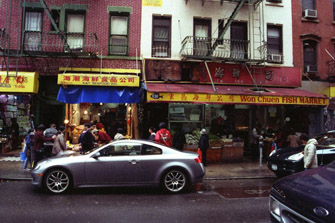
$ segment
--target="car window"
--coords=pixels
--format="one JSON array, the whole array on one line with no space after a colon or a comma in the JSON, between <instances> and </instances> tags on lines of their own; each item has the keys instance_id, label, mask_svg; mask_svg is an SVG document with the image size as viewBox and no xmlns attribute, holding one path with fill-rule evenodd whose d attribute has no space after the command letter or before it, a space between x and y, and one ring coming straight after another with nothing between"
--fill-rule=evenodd
<instances>
[{"instance_id":1,"label":"car window","mask_svg":"<svg viewBox=\"0 0 335 223\"><path fill-rule=\"evenodd\" d=\"M124 156L135 155L139 155L141 150L141 145L139 144L117 144L115 145L110 145L101 150L100 151L100 156Z\"/></svg>"},{"instance_id":2,"label":"car window","mask_svg":"<svg viewBox=\"0 0 335 223\"><path fill-rule=\"evenodd\" d=\"M329 133L324 135L318 139L318 144L321 145L334 145L335 143L335 136L333 133Z\"/></svg>"},{"instance_id":3,"label":"car window","mask_svg":"<svg viewBox=\"0 0 335 223\"><path fill-rule=\"evenodd\" d=\"M144 144L142 145L141 154L144 155L158 155L162 154L162 150L154 146Z\"/></svg>"}]
</instances>

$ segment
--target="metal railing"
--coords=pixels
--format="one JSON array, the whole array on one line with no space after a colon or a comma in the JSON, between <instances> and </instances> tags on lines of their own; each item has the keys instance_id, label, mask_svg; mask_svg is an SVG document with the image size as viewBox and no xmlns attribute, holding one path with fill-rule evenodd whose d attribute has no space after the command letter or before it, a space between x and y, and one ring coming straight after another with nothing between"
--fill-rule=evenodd
<instances>
[{"instance_id":1,"label":"metal railing","mask_svg":"<svg viewBox=\"0 0 335 223\"><path fill-rule=\"evenodd\" d=\"M167 58L171 57L171 48L170 50L167 46L161 45L157 45L152 47L152 57Z\"/></svg>"},{"instance_id":2,"label":"metal railing","mask_svg":"<svg viewBox=\"0 0 335 223\"><path fill-rule=\"evenodd\" d=\"M74 53L95 53L100 51L99 47L97 35L94 33L89 33L85 34L81 33L69 33L65 34L67 42L65 44L57 34L52 33L32 32L26 31L24 34L23 46L23 51L26 53L42 54L47 53L63 54Z\"/></svg>"},{"instance_id":3,"label":"metal railing","mask_svg":"<svg viewBox=\"0 0 335 223\"><path fill-rule=\"evenodd\" d=\"M180 52L181 56L187 58L189 57L194 58L219 58L229 60L246 60L250 57L248 47L249 49L249 41L224 39L218 40L216 47L212 48L215 42L216 42L216 38L207 38L203 37L187 36L182 42L182 48Z\"/></svg>"}]
</instances>

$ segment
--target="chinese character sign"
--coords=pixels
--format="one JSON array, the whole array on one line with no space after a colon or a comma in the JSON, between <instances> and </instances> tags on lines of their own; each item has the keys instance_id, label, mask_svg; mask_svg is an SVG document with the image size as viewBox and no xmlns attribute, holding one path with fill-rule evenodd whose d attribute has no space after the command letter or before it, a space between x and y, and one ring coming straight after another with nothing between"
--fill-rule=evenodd
<instances>
[{"instance_id":1,"label":"chinese character sign","mask_svg":"<svg viewBox=\"0 0 335 223\"><path fill-rule=\"evenodd\" d=\"M4 72L0 72L0 92L13 93L37 93L38 91L38 74L34 72L18 72L12 71L8 73L5 70Z\"/></svg>"},{"instance_id":2,"label":"chinese character sign","mask_svg":"<svg viewBox=\"0 0 335 223\"><path fill-rule=\"evenodd\" d=\"M135 87L139 87L139 76L133 75L124 75L94 74L81 74L69 73L67 74L59 74L58 77L58 84L65 85L80 85L101 86L116 86Z\"/></svg>"}]
</instances>

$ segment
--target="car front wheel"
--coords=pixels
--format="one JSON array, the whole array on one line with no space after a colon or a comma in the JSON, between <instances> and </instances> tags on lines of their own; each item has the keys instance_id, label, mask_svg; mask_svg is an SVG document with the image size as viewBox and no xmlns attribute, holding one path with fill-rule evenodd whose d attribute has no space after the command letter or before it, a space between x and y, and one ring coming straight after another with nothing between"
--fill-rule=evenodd
<instances>
[{"instance_id":1,"label":"car front wheel","mask_svg":"<svg viewBox=\"0 0 335 223\"><path fill-rule=\"evenodd\" d=\"M67 171L60 169L54 169L50 171L49 171L46 176L45 179L44 184L47 190L52 193L58 194L63 193L70 189L71 183L71 179L69 174Z\"/></svg>"},{"instance_id":2,"label":"car front wheel","mask_svg":"<svg viewBox=\"0 0 335 223\"><path fill-rule=\"evenodd\" d=\"M172 193L177 193L182 191L186 188L188 181L187 183L187 178L186 174L182 171L175 169L174 170L170 170L164 175L162 183L165 190Z\"/></svg>"}]
</instances>

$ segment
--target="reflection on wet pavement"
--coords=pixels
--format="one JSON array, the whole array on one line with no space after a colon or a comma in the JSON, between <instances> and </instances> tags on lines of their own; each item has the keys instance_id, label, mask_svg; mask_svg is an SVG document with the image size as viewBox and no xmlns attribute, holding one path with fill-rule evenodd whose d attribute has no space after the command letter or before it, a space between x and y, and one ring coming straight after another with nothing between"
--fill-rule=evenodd
<instances>
[{"instance_id":1,"label":"reflection on wet pavement","mask_svg":"<svg viewBox=\"0 0 335 223\"><path fill-rule=\"evenodd\" d=\"M220 194L226 198L240 198L259 197L268 197L270 192L271 186L259 186L255 187L234 187L216 188L214 189L216 192Z\"/></svg>"}]
</instances>

